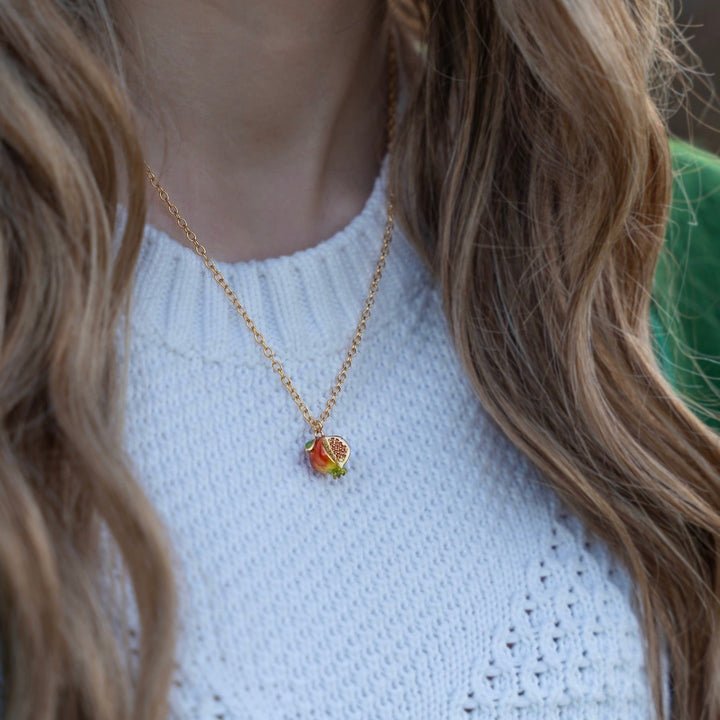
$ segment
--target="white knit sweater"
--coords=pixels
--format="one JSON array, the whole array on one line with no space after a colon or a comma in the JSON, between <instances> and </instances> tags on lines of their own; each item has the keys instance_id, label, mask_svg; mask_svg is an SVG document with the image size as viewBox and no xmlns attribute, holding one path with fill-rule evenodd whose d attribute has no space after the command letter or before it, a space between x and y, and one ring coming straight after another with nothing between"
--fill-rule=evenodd
<instances>
[{"instance_id":1,"label":"white knit sweater","mask_svg":"<svg viewBox=\"0 0 720 720\"><path fill-rule=\"evenodd\" d=\"M135 472L167 525L175 548L182 603L177 679L171 694L173 717L185 720L510 720L643 720L652 716L640 634L627 575L562 505L526 460L503 436L477 401L452 349L437 288L408 240L396 229L372 316L345 385L324 430L347 438L352 451L344 478L317 475L308 465L303 446L312 433L251 335L194 251L148 227L138 268L132 319L126 441ZM314 247L285 257L219 266L314 413L322 408L348 348L380 250L385 217L384 171L363 210L343 231Z\"/></svg>"}]
</instances>

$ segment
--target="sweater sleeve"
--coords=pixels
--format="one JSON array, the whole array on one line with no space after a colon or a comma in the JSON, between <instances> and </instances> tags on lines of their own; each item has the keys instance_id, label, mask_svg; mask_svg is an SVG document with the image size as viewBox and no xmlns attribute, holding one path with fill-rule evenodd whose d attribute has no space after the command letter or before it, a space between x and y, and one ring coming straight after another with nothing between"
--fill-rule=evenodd
<instances>
[{"instance_id":1,"label":"sweater sleeve","mask_svg":"<svg viewBox=\"0 0 720 720\"><path fill-rule=\"evenodd\" d=\"M670 140L674 173L673 192L665 244L656 270L651 318L658 359L667 377L676 389L688 402L698 416L711 426L720 429L720 158L678 140Z\"/></svg>"}]
</instances>

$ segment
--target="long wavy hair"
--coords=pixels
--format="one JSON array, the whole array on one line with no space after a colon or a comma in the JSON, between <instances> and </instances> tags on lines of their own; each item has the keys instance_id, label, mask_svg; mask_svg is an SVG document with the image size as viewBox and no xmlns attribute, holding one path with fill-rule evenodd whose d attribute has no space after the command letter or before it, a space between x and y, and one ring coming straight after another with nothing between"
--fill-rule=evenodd
<instances>
[{"instance_id":1,"label":"long wavy hair","mask_svg":"<svg viewBox=\"0 0 720 720\"><path fill-rule=\"evenodd\" d=\"M617 553L634 578L655 702L662 716L662 655L666 650L672 681L672 718L689 720L720 716L720 440L697 419L658 371L648 321L654 270L662 245L672 187L665 118L669 87L679 68L674 51L678 38L666 0L546 0L397 0L389 5L410 62L408 106L398 132L390 173L402 224L442 284L447 317L457 351L483 404L519 449L533 461L567 504ZM133 476L122 448L124 374L116 340L128 305L145 217L145 180L137 126L124 79L123 50L107 0L7 0L0 4L0 632L4 714L12 720L159 720L165 717L173 667L175 594L168 544L161 523ZM118 630L131 604L141 623L135 653ZM128 207L122 238L114 237L118 202Z\"/></svg>"}]
</instances>

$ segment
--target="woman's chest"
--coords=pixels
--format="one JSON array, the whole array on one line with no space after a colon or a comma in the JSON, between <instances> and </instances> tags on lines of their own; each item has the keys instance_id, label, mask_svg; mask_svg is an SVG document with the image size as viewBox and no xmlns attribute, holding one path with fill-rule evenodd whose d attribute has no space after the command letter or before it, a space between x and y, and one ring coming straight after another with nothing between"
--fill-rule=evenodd
<instances>
[{"instance_id":1,"label":"woman's chest","mask_svg":"<svg viewBox=\"0 0 720 720\"><path fill-rule=\"evenodd\" d=\"M181 598L181 623L177 678L171 697L176 717L244 719L375 718L603 718L649 717L650 702L644 672L640 632L631 606L629 581L601 544L590 539L483 413L439 334L425 324L389 354L379 338L369 343L325 429L347 437L352 449L347 475L335 481L313 473L302 449L308 436L301 417L277 378L261 366L206 364L199 358L178 356L159 346L135 353L130 371L127 446L143 485L167 526L176 552ZM322 371L300 367L297 373L311 393L321 393Z\"/></svg>"}]
</instances>

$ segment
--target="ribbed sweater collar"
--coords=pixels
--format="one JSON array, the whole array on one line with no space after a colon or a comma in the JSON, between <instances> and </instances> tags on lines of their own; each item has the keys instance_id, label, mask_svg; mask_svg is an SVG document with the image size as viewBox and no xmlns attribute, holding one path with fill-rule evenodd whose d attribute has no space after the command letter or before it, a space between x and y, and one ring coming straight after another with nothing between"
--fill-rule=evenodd
<instances>
[{"instance_id":1,"label":"ribbed sweater collar","mask_svg":"<svg viewBox=\"0 0 720 720\"><path fill-rule=\"evenodd\" d=\"M280 357L292 357L295 362L347 348L362 311L381 248L386 219L387 157L362 210L343 230L309 248L285 256L237 263L215 262L266 340ZM183 354L198 354L207 359L242 364L268 363L250 332L192 248L181 244L153 226L146 227L137 268L132 315L132 327ZM396 225L385 269L366 333L379 333L388 323L402 324L403 309L412 295L426 291L430 275L403 233Z\"/></svg>"}]
</instances>

